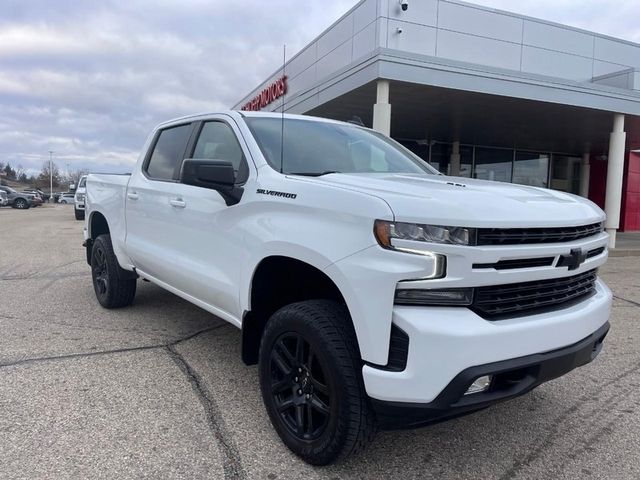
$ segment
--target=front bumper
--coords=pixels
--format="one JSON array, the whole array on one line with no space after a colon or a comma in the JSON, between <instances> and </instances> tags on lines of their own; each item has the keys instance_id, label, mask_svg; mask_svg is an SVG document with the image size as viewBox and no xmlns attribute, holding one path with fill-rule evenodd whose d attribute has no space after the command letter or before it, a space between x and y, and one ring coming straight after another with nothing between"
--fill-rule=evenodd
<instances>
[{"instance_id":1,"label":"front bumper","mask_svg":"<svg viewBox=\"0 0 640 480\"><path fill-rule=\"evenodd\" d=\"M608 321L594 333L573 345L552 351L468 368L458 374L438 396L434 401L425 404L390 402L372 399L372 404L377 416L380 427L386 429L417 427L472 412L496 403L524 394L542 383L561 376L576 368L592 361L602 349L603 341L609 330ZM474 380L485 375L493 375L490 388L484 392L464 396L465 391Z\"/></svg>"},{"instance_id":2,"label":"front bumper","mask_svg":"<svg viewBox=\"0 0 640 480\"><path fill-rule=\"evenodd\" d=\"M498 321L487 321L468 309L461 307L412 307L396 306L393 310L393 323L409 336L409 344L406 368L401 372L387 370L371 365L365 365L362 372L367 393L372 399L387 402L430 404L438 398L458 375L471 368L555 351L577 343L597 332L607 324L611 309L612 293L599 278L595 285L595 293L579 303L567 307L544 313Z\"/></svg>"}]
</instances>

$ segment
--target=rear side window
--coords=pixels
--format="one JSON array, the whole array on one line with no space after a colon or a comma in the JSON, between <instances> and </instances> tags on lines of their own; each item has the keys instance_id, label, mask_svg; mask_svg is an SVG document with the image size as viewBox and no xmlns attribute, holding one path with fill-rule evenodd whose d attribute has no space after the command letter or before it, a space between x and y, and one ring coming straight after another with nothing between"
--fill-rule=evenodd
<instances>
[{"instance_id":1,"label":"rear side window","mask_svg":"<svg viewBox=\"0 0 640 480\"><path fill-rule=\"evenodd\" d=\"M230 126L223 122L215 121L205 123L202 129L194 151L193 158L200 159L205 159L226 160L231 162L235 170L238 184L244 182L249 173L245 163L243 152L234 132Z\"/></svg>"},{"instance_id":2,"label":"rear side window","mask_svg":"<svg viewBox=\"0 0 640 480\"><path fill-rule=\"evenodd\" d=\"M187 143L189 139L191 131L191 125L189 124L163 130L161 131L146 169L148 175L152 178L162 180L170 180L174 179L174 173L177 166L183 159Z\"/></svg>"}]
</instances>

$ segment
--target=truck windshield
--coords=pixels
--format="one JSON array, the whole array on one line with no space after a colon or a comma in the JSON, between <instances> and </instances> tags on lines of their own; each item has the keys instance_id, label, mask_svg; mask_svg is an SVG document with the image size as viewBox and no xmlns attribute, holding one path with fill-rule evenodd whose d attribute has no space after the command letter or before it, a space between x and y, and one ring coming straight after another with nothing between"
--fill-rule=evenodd
<instances>
[{"instance_id":1,"label":"truck windshield","mask_svg":"<svg viewBox=\"0 0 640 480\"><path fill-rule=\"evenodd\" d=\"M84 188L86 184L86 177L82 177L84 178L81 178L79 183L78 188Z\"/></svg>"},{"instance_id":2,"label":"truck windshield","mask_svg":"<svg viewBox=\"0 0 640 480\"><path fill-rule=\"evenodd\" d=\"M274 117L249 117L244 118L271 168L284 173L317 176L330 173L391 173L438 174L438 172L402 146L378 133L356 126L309 120L285 118L283 131L281 118ZM284 155L281 156L281 145L284 136Z\"/></svg>"}]
</instances>

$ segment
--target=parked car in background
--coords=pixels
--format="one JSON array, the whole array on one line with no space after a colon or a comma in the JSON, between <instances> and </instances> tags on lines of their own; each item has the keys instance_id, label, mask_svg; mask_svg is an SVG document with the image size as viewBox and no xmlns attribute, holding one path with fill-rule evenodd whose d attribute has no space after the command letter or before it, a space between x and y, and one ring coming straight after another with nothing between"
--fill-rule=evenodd
<instances>
[{"instance_id":1,"label":"parked car in background","mask_svg":"<svg viewBox=\"0 0 640 480\"><path fill-rule=\"evenodd\" d=\"M6 192L2 191L0 191L0 206L7 206L9 203L8 198Z\"/></svg>"},{"instance_id":2,"label":"parked car in background","mask_svg":"<svg viewBox=\"0 0 640 480\"><path fill-rule=\"evenodd\" d=\"M24 189L23 192L28 193L30 193L36 196L41 198L42 202L45 203L49 201L50 195L45 193L44 191L38 188L34 189Z\"/></svg>"},{"instance_id":3,"label":"parked car in background","mask_svg":"<svg viewBox=\"0 0 640 480\"><path fill-rule=\"evenodd\" d=\"M44 203L48 200L49 196L45 196L41 190L37 189L26 189L22 191L25 193L31 194L34 196L35 204L34 206L38 206Z\"/></svg>"},{"instance_id":4,"label":"parked car in background","mask_svg":"<svg viewBox=\"0 0 640 480\"><path fill-rule=\"evenodd\" d=\"M50 195L46 193L42 190L38 188L39 189L36 189L37 192L45 203L49 201L50 197Z\"/></svg>"},{"instance_id":5,"label":"parked car in background","mask_svg":"<svg viewBox=\"0 0 640 480\"><path fill-rule=\"evenodd\" d=\"M7 186L0 186L0 190L4 191L6 194L10 205L15 208L20 209L27 209L35 205L34 195L29 193L19 192L12 188Z\"/></svg>"},{"instance_id":6,"label":"parked car in background","mask_svg":"<svg viewBox=\"0 0 640 480\"><path fill-rule=\"evenodd\" d=\"M75 192L74 203L74 212L76 220L84 220L85 216L85 205L86 185L87 175L81 177L78 183L78 186Z\"/></svg>"},{"instance_id":7,"label":"parked car in background","mask_svg":"<svg viewBox=\"0 0 640 480\"><path fill-rule=\"evenodd\" d=\"M74 204L74 194L69 192L67 192L59 195L58 203L65 204Z\"/></svg>"}]
</instances>

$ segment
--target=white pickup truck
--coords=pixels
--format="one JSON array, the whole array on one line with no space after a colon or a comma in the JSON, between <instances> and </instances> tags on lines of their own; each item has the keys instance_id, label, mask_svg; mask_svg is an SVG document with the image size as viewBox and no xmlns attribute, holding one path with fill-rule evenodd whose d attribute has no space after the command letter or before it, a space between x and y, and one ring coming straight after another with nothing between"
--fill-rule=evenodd
<instances>
[{"instance_id":1,"label":"white pickup truck","mask_svg":"<svg viewBox=\"0 0 640 480\"><path fill-rule=\"evenodd\" d=\"M378 428L413 427L467 413L524 393L595 359L608 331L612 294L596 274L608 255L603 212L590 201L570 194L526 186L443 176L392 139L360 126L312 117L235 111L180 118L160 125L152 132L131 175L88 175L84 243L98 301L106 308L123 307L133 302L138 278L148 280L242 329L242 359L248 364L258 364L261 394L273 425L288 448L312 464L326 464L366 446Z\"/></svg>"},{"instance_id":2,"label":"white pickup truck","mask_svg":"<svg viewBox=\"0 0 640 480\"><path fill-rule=\"evenodd\" d=\"M85 206L86 184L86 175L80 178L78 184L77 188L74 195L74 214L76 220L85 220Z\"/></svg>"}]
</instances>

